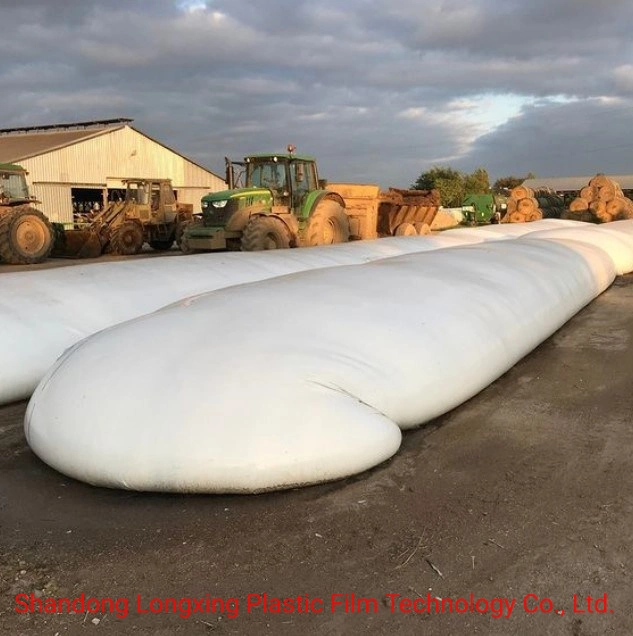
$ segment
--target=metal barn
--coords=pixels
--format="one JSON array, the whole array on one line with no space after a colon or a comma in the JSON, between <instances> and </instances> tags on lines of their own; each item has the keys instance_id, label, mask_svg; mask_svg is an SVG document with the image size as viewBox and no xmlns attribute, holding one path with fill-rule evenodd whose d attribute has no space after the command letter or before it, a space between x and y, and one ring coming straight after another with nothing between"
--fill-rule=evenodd
<instances>
[{"instance_id":1,"label":"metal barn","mask_svg":"<svg viewBox=\"0 0 633 636\"><path fill-rule=\"evenodd\" d=\"M131 119L115 119L79 123L7 129L0 130L0 162L17 163L27 170L31 192L41 203L41 209L52 221L71 224L82 214L101 207L121 194L124 187L123 178L156 178L171 179L178 201L193 204L195 213L200 211L200 200L206 194L224 189L226 185L222 178L170 148L134 128Z\"/></svg>"}]
</instances>

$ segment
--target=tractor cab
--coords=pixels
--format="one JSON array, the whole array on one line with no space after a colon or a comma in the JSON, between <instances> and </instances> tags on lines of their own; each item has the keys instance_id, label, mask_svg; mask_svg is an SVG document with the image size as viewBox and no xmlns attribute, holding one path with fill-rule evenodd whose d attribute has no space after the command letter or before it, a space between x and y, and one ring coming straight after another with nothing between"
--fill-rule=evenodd
<instances>
[{"instance_id":1,"label":"tractor cab","mask_svg":"<svg viewBox=\"0 0 633 636\"><path fill-rule=\"evenodd\" d=\"M19 166L12 164L0 164L0 205L18 205L25 202L32 202L33 198L29 196L28 186L26 180L26 171Z\"/></svg>"},{"instance_id":2,"label":"tractor cab","mask_svg":"<svg viewBox=\"0 0 633 636\"><path fill-rule=\"evenodd\" d=\"M226 157L227 176L226 180L230 190L253 189L265 189L270 191L275 206L285 206L299 212L306 194L318 189L318 178L315 160L311 157L297 156L289 152L288 154L268 155L252 155L247 157L242 161L232 161Z\"/></svg>"},{"instance_id":3,"label":"tractor cab","mask_svg":"<svg viewBox=\"0 0 633 636\"><path fill-rule=\"evenodd\" d=\"M177 204L170 180L124 179L126 186L125 202L135 204L130 209L129 215L139 219L144 222L155 223L172 223L177 217Z\"/></svg>"}]
</instances>

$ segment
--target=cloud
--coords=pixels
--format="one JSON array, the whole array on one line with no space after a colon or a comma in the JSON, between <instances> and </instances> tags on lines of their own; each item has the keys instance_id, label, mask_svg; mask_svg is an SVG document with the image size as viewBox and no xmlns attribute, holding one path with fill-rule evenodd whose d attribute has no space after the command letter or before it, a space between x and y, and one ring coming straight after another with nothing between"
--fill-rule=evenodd
<instances>
[{"instance_id":1,"label":"cloud","mask_svg":"<svg viewBox=\"0 0 633 636\"><path fill-rule=\"evenodd\" d=\"M633 21L633 5L626 0L541 0L525 1L389 0L269 0L260 3L244 0L28 0L3 8L3 21L11 26L0 43L3 59L0 77L6 98L0 106L4 127L127 116L142 130L219 172L225 156L283 149L289 142L320 159L322 174L333 180L366 180L388 185L409 186L423 170L438 162L487 167L493 176L524 171L575 174L594 164L608 172L623 168L623 153L598 149L626 136L630 122L625 115L609 116L606 100L614 100L624 109L633 92L630 61L632 52L627 25ZM579 150L578 135L589 126L602 128L591 160Z\"/></svg>"}]
</instances>

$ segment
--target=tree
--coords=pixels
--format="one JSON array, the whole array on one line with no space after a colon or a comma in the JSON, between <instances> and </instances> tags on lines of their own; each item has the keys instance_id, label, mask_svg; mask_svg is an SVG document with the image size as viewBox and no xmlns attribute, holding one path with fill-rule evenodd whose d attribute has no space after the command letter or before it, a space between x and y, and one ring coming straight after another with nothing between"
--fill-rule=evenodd
<instances>
[{"instance_id":1,"label":"tree","mask_svg":"<svg viewBox=\"0 0 633 636\"><path fill-rule=\"evenodd\" d=\"M488 172L482 167L478 167L472 174L464 176L464 190L465 194L485 194L490 192L490 185Z\"/></svg>"},{"instance_id":2,"label":"tree","mask_svg":"<svg viewBox=\"0 0 633 636\"><path fill-rule=\"evenodd\" d=\"M534 174L530 172L527 176L523 177L509 176L500 178L495 181L492 188L495 193L500 193L506 190L510 190L520 185L527 179L532 179L536 178Z\"/></svg>"},{"instance_id":3,"label":"tree","mask_svg":"<svg viewBox=\"0 0 633 636\"><path fill-rule=\"evenodd\" d=\"M447 166L434 166L428 171L421 174L413 185L413 189L426 190L436 189L440 192L441 205L448 207L455 207L461 205L464 193L464 182L463 175L459 172Z\"/></svg>"}]
</instances>

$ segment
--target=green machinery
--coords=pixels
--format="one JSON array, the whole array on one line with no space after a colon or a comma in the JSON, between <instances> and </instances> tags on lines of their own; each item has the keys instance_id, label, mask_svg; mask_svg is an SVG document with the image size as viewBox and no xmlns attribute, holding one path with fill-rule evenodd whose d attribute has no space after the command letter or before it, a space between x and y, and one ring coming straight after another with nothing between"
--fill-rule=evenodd
<instances>
[{"instance_id":1,"label":"green machinery","mask_svg":"<svg viewBox=\"0 0 633 636\"><path fill-rule=\"evenodd\" d=\"M53 245L53 229L46 216L33 206L39 202L30 196L26 180L26 170L20 166L15 164L1 163L0 168L0 261L12 264L32 264L44 261L50 253Z\"/></svg>"},{"instance_id":2,"label":"green machinery","mask_svg":"<svg viewBox=\"0 0 633 636\"><path fill-rule=\"evenodd\" d=\"M180 244L183 253L206 250L237 249L248 251L294 247L302 245L318 245L345 242L350 238L350 220L345 212L345 202L338 193L325 189L325 183L319 181L316 162L312 157L294 154L294 147L289 145L287 154L268 154L247 156L243 161L233 161L226 158L226 179L229 189L209 194L202 198L202 216L186 226Z\"/></svg>"},{"instance_id":3,"label":"green machinery","mask_svg":"<svg viewBox=\"0 0 633 636\"><path fill-rule=\"evenodd\" d=\"M505 199L502 197L496 197L490 193L485 194L467 194L463 200L462 207L466 223L474 225L492 223L498 223L505 212Z\"/></svg>"}]
</instances>

